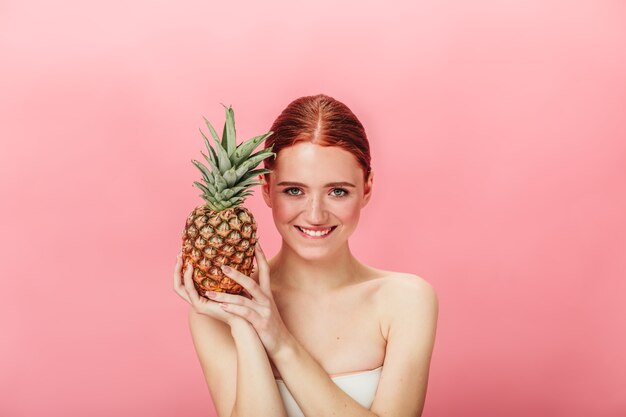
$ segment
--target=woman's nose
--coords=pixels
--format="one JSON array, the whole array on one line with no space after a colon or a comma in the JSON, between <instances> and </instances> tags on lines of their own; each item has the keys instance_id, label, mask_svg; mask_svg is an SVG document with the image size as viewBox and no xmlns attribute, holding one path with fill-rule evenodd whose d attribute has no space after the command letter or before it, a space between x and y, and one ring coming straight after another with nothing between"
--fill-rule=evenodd
<instances>
[{"instance_id":1,"label":"woman's nose","mask_svg":"<svg viewBox=\"0 0 626 417\"><path fill-rule=\"evenodd\" d=\"M306 220L312 225L320 225L325 224L327 216L324 205L323 199L318 197L313 197L307 202L306 215Z\"/></svg>"}]
</instances>

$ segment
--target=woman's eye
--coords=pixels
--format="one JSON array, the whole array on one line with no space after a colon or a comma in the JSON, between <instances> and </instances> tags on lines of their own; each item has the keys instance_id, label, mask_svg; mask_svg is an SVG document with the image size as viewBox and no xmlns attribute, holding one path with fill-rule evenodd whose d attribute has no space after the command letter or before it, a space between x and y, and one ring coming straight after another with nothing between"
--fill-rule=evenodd
<instances>
[{"instance_id":1,"label":"woman's eye","mask_svg":"<svg viewBox=\"0 0 626 417\"><path fill-rule=\"evenodd\" d=\"M338 188L334 189L333 188L332 194L333 192L333 196L338 197L342 197L348 194L348 193L346 190ZM338 191L339 193L339 194L337 193Z\"/></svg>"},{"instance_id":2,"label":"woman's eye","mask_svg":"<svg viewBox=\"0 0 626 417\"><path fill-rule=\"evenodd\" d=\"M288 188L284 190L285 193L292 196L296 196L299 195L300 191L298 188Z\"/></svg>"},{"instance_id":3,"label":"woman's eye","mask_svg":"<svg viewBox=\"0 0 626 417\"><path fill-rule=\"evenodd\" d=\"M331 191L331 195L334 197L343 197L349 194L347 190L339 188L336 188ZM282 191L286 194L290 196L297 196L302 195L302 191L298 188L295 188L291 187L293 188L288 188Z\"/></svg>"}]
</instances>

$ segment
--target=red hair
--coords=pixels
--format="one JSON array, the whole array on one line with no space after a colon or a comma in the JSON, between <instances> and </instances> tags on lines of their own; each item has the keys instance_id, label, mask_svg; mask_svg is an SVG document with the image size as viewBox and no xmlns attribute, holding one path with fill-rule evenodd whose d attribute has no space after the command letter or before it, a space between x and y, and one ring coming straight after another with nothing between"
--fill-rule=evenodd
<instances>
[{"instance_id":1,"label":"red hair","mask_svg":"<svg viewBox=\"0 0 626 417\"><path fill-rule=\"evenodd\" d=\"M273 168L276 158L282 149L292 146L299 142L305 141L322 146L334 146L339 147L351 153L363 170L365 181L371 170L370 164L371 160L369 144L363 125L346 105L335 99L323 94L311 96L306 96L295 99L284 109L269 129L275 133L265 140L265 148L273 146L272 151L276 153L276 157L271 157L264 160L264 166L269 169Z\"/></svg>"}]
</instances>

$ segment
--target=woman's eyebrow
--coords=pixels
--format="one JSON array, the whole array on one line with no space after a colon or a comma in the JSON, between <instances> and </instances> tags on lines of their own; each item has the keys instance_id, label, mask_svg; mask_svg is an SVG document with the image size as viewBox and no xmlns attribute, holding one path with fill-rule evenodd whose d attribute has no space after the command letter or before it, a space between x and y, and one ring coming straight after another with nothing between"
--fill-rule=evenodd
<instances>
[{"instance_id":1,"label":"woman's eyebrow","mask_svg":"<svg viewBox=\"0 0 626 417\"><path fill-rule=\"evenodd\" d=\"M325 185L325 187L350 187L355 188L357 187L353 184L348 182L333 182ZM304 184L297 182L286 181L282 181L277 184L279 186L297 186L305 188L307 188L308 187Z\"/></svg>"}]
</instances>

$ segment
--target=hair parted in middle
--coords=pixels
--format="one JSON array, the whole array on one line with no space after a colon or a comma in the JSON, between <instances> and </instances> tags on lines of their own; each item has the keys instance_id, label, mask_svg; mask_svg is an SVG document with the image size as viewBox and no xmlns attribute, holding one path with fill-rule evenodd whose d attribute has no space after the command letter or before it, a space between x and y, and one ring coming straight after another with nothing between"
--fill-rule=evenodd
<instances>
[{"instance_id":1,"label":"hair parted in middle","mask_svg":"<svg viewBox=\"0 0 626 417\"><path fill-rule=\"evenodd\" d=\"M334 146L339 147L351 153L356 159L363 171L365 181L371 170L371 160L369 143L363 125L349 108L341 102L329 96L322 94L310 96L305 96L295 99L284 109L269 129L275 133L265 140L265 148L272 146L276 156L263 160L265 168L272 169L276 158L282 149L292 146L300 142L308 142L323 146Z\"/></svg>"}]
</instances>

